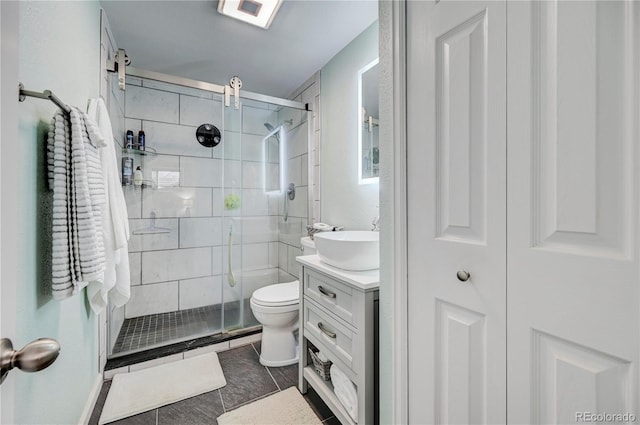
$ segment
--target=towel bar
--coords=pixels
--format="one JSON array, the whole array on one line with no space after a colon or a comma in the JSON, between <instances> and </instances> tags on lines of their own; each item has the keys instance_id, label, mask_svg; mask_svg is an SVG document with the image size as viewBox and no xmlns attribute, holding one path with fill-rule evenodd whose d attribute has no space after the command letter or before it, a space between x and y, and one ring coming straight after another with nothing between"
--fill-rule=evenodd
<instances>
[{"instance_id":1,"label":"towel bar","mask_svg":"<svg viewBox=\"0 0 640 425\"><path fill-rule=\"evenodd\" d=\"M19 83L19 101L22 102L28 97L33 97L43 99L47 99L51 101L63 110L68 114L71 112L71 108L59 99L53 92L49 90L45 90L44 92L37 92L24 89L24 85L21 83Z\"/></svg>"}]
</instances>

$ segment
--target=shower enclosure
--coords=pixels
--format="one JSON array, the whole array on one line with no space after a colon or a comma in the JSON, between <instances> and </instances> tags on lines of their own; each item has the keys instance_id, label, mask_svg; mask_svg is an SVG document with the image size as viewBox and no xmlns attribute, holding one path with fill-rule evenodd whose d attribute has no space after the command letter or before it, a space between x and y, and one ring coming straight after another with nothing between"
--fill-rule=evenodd
<instances>
[{"instance_id":1,"label":"shower enclosure","mask_svg":"<svg viewBox=\"0 0 640 425\"><path fill-rule=\"evenodd\" d=\"M109 105L115 136L123 148L121 164L128 164L142 173L142 184L123 186L130 222L129 256L131 273L131 300L122 308L109 307L108 334L109 357L115 357L151 348L206 336L254 330L259 325L248 306L252 291L267 285L296 279L295 255L300 255L299 240L308 221L308 185L309 113L301 103L241 91L238 105L232 96L230 106L225 106L224 95L206 89L208 84L134 69L126 79L126 92L119 91L116 78L111 81ZM205 147L196 140L196 129L203 124L211 124L220 130L221 141L216 147ZM128 129L134 133L134 142L142 129L146 141L144 150L126 148L125 135ZM287 199L285 220L285 195L290 184L295 188L295 199Z\"/></svg>"}]
</instances>

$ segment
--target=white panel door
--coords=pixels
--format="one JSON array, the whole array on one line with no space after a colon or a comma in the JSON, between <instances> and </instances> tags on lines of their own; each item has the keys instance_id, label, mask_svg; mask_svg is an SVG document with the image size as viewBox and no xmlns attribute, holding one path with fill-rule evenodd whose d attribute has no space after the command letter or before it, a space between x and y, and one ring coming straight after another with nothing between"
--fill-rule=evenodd
<instances>
[{"instance_id":1,"label":"white panel door","mask_svg":"<svg viewBox=\"0 0 640 425\"><path fill-rule=\"evenodd\" d=\"M409 422L415 424L440 423L474 424L487 423L504 423L506 419L506 186L506 58L506 2L466 1L412 1L407 3L408 105L408 262ZM458 271L470 273L470 278L463 282L457 276Z\"/></svg>"},{"instance_id":2,"label":"white panel door","mask_svg":"<svg viewBox=\"0 0 640 425\"><path fill-rule=\"evenodd\" d=\"M508 293L508 423L556 424L590 422L593 414L635 414L638 421L638 353L640 342L638 274L638 194L639 94L640 3L631 1L545 2L509 2L508 6ZM625 416L603 416L604 422L624 422Z\"/></svg>"}]
</instances>

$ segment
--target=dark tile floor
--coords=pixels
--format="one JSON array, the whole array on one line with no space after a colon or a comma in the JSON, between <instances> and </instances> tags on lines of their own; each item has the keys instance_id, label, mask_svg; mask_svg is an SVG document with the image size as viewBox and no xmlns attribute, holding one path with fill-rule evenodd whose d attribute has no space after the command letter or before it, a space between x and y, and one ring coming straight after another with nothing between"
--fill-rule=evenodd
<instances>
[{"instance_id":1,"label":"dark tile floor","mask_svg":"<svg viewBox=\"0 0 640 425\"><path fill-rule=\"evenodd\" d=\"M266 396L296 385L298 380L298 365L275 368L261 366L259 362L260 342L219 353L219 360L228 384L223 388L121 420L112 423L116 425L187 425L216 424L215 419L226 412ZM316 393L310 388L305 398L323 423L330 425L339 425L340 423ZM104 382L101 392L88 425L97 425L111 382Z\"/></svg>"},{"instance_id":2,"label":"dark tile floor","mask_svg":"<svg viewBox=\"0 0 640 425\"><path fill-rule=\"evenodd\" d=\"M224 315L222 305L213 305L178 311L149 315L126 319L123 324L114 345L113 354L131 353L170 343L205 335L210 335L229 330L254 326L259 324L253 315L250 306L250 299L245 299L242 308L238 301L224 304Z\"/></svg>"}]
</instances>

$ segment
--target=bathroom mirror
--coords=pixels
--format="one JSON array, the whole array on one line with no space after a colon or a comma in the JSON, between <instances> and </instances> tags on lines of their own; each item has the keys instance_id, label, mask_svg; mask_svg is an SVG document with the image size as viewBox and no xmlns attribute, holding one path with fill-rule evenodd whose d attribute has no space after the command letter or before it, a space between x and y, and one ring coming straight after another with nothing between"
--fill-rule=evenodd
<instances>
[{"instance_id":1,"label":"bathroom mirror","mask_svg":"<svg viewBox=\"0 0 640 425\"><path fill-rule=\"evenodd\" d=\"M264 189L265 193L280 193L284 190L285 178L283 168L285 164L284 159L285 151L284 142L285 134L283 126L279 126L264 137L263 142L264 176Z\"/></svg>"},{"instance_id":2,"label":"bathroom mirror","mask_svg":"<svg viewBox=\"0 0 640 425\"><path fill-rule=\"evenodd\" d=\"M358 71L359 125L358 131L359 151L359 162L358 166L359 184L377 183L379 174L379 156L378 85L378 59L376 59Z\"/></svg>"}]
</instances>

